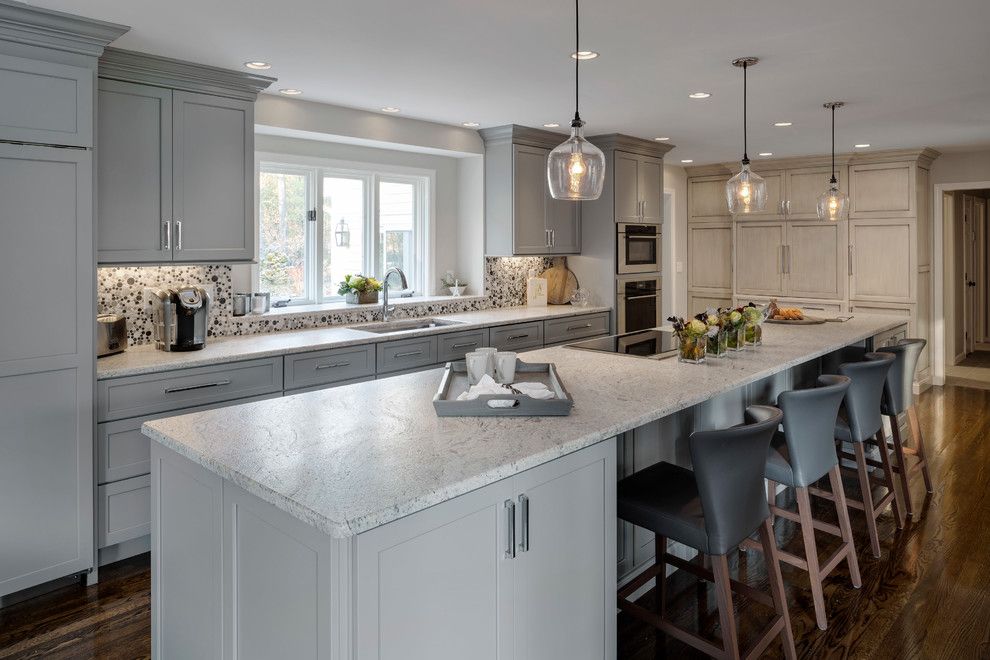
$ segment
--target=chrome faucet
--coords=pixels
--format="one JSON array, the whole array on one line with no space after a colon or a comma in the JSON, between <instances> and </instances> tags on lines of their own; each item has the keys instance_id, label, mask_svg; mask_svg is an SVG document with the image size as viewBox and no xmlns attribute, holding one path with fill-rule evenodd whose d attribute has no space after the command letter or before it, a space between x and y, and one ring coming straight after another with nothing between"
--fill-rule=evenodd
<instances>
[{"instance_id":1,"label":"chrome faucet","mask_svg":"<svg viewBox=\"0 0 990 660\"><path fill-rule=\"evenodd\" d=\"M400 278L400 282L402 289L408 288L408 284L406 276L402 270L396 267L393 267L386 271L382 281L383 285L383 293L382 322L388 321L389 315L394 311L395 307L389 305L389 279L392 274L398 274Z\"/></svg>"}]
</instances>

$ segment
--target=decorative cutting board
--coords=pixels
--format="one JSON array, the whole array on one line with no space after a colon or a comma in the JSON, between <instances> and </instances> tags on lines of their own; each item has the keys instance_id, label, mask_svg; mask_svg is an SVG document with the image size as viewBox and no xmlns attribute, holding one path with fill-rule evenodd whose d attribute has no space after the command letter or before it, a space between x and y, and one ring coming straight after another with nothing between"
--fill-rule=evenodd
<instances>
[{"instance_id":1,"label":"decorative cutting board","mask_svg":"<svg viewBox=\"0 0 990 660\"><path fill-rule=\"evenodd\" d=\"M560 305L569 303L572 295L578 287L578 281L574 273L568 269L566 257L554 257L550 268L540 275L547 280L548 298L548 304Z\"/></svg>"}]
</instances>

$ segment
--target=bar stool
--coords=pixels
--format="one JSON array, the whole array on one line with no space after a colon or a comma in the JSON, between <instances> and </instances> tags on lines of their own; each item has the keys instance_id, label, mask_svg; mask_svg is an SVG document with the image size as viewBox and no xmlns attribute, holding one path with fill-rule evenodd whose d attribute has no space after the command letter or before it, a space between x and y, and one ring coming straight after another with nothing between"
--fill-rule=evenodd
<instances>
[{"instance_id":1,"label":"bar stool","mask_svg":"<svg viewBox=\"0 0 990 660\"><path fill-rule=\"evenodd\" d=\"M851 382L849 377L835 375L821 375L817 380L817 388L783 392L778 396L777 404L783 413L783 432L774 434L766 463L765 475L768 480L768 497L771 513L800 524L804 546L804 557L781 550L779 554L781 560L808 572L818 628L824 630L828 627L822 585L825 578L844 558L847 562L853 587L858 588L862 585L834 441L834 430L840 406ZM808 488L828 474L838 518L839 527L813 518ZM816 529L841 538L843 543L830 558L820 565L814 533ZM776 506L776 487L778 483L795 489L798 513ZM760 550L760 544L748 538L742 546Z\"/></svg>"},{"instance_id":2,"label":"bar stool","mask_svg":"<svg viewBox=\"0 0 990 660\"><path fill-rule=\"evenodd\" d=\"M913 381L917 363L927 340L919 338L902 339L896 344L884 347L882 351L895 355L895 360L886 378L885 391L881 406L881 412L889 418L892 430L892 446L898 462L892 466L894 472L900 476L902 496L902 503L907 516L913 516L913 509L909 487L910 477L918 471L922 473L927 492L932 493L933 489L924 442L914 400ZM911 438L915 446L909 448L902 439L898 418L899 413L906 413L908 419ZM909 467L905 456L914 456L919 460Z\"/></svg>"},{"instance_id":3,"label":"bar stool","mask_svg":"<svg viewBox=\"0 0 990 660\"><path fill-rule=\"evenodd\" d=\"M787 659L796 658L794 642L764 488L763 473L770 440L783 416L779 409L768 406L752 406L746 409L746 424L722 430L693 433L689 439L694 471L667 463L658 463L618 482L617 505L619 517L656 534L656 563L618 592L618 607L669 635L715 658L738 659L740 655L732 599L732 589L774 609L776 617L744 657L758 657L780 633ZM665 619L666 567L667 563L714 582L722 636L721 646L676 626ZM770 595L730 578L726 554L758 530L767 561ZM656 576L659 613L654 613L629 600L628 596ZM667 553L667 538L697 549L704 559L711 559L712 571Z\"/></svg>"},{"instance_id":4,"label":"bar stool","mask_svg":"<svg viewBox=\"0 0 990 660\"><path fill-rule=\"evenodd\" d=\"M879 558L881 554L876 520L888 505L892 505L898 530L904 527L888 449L883 439L882 419L880 408L886 377L895 358L891 353L866 353L864 361L839 365L839 374L850 378L851 382L844 398L844 417L840 416L836 423L834 432L840 457L857 462L855 469L862 493L862 500L847 498L847 506L864 511L873 555ZM881 462L866 458L864 443L876 438L881 444L879 450ZM888 491L878 502L874 502L871 489L874 484L885 487ZM809 488L810 493L836 501L839 495L815 488ZM842 449L842 442L853 444L854 455ZM870 466L882 469L883 477L870 473Z\"/></svg>"}]
</instances>

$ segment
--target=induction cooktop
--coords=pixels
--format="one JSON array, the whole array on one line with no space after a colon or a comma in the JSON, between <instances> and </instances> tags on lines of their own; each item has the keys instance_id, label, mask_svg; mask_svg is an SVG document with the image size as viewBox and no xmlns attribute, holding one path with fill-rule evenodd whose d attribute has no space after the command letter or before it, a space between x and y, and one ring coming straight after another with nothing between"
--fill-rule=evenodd
<instances>
[{"instance_id":1,"label":"induction cooktop","mask_svg":"<svg viewBox=\"0 0 990 660\"><path fill-rule=\"evenodd\" d=\"M676 354L676 339L671 329L663 328L654 328L623 334L596 338L566 345L569 348L612 353L654 359L662 359Z\"/></svg>"}]
</instances>

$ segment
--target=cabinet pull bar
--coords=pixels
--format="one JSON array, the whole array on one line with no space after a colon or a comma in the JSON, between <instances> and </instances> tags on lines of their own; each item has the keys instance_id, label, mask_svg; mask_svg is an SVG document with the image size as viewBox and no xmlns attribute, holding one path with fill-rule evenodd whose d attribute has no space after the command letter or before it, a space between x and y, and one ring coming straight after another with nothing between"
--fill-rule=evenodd
<instances>
[{"instance_id":1,"label":"cabinet pull bar","mask_svg":"<svg viewBox=\"0 0 990 660\"><path fill-rule=\"evenodd\" d=\"M469 342L453 344L451 348L464 348L468 347L477 346L478 342L476 341L474 342Z\"/></svg>"},{"instance_id":2,"label":"cabinet pull bar","mask_svg":"<svg viewBox=\"0 0 990 660\"><path fill-rule=\"evenodd\" d=\"M583 329L592 327L592 324L590 322L580 325L569 326L565 329L568 331Z\"/></svg>"},{"instance_id":3,"label":"cabinet pull bar","mask_svg":"<svg viewBox=\"0 0 990 660\"><path fill-rule=\"evenodd\" d=\"M182 222L180 219L175 219L176 236L176 250L182 250Z\"/></svg>"},{"instance_id":4,"label":"cabinet pull bar","mask_svg":"<svg viewBox=\"0 0 990 660\"><path fill-rule=\"evenodd\" d=\"M626 301L633 300L637 300L651 298L656 298L660 296L660 292L655 294L651 294L634 296L626 296L625 299Z\"/></svg>"},{"instance_id":5,"label":"cabinet pull bar","mask_svg":"<svg viewBox=\"0 0 990 660\"><path fill-rule=\"evenodd\" d=\"M527 552L529 549L529 500L527 496L523 494L518 497L519 504L521 509L521 531L519 547L519 552Z\"/></svg>"},{"instance_id":6,"label":"cabinet pull bar","mask_svg":"<svg viewBox=\"0 0 990 660\"><path fill-rule=\"evenodd\" d=\"M787 273L790 274L791 272L791 246L786 244L786 259L787 259L786 263Z\"/></svg>"},{"instance_id":7,"label":"cabinet pull bar","mask_svg":"<svg viewBox=\"0 0 990 660\"><path fill-rule=\"evenodd\" d=\"M163 219L162 223L163 227L163 243L161 248L163 251L167 251L171 250L171 221Z\"/></svg>"},{"instance_id":8,"label":"cabinet pull bar","mask_svg":"<svg viewBox=\"0 0 990 660\"><path fill-rule=\"evenodd\" d=\"M848 275L851 276L854 274L853 269L853 246L849 244L848 249Z\"/></svg>"},{"instance_id":9,"label":"cabinet pull bar","mask_svg":"<svg viewBox=\"0 0 990 660\"><path fill-rule=\"evenodd\" d=\"M550 246L553 247L555 246L555 229L551 229L550 232Z\"/></svg>"},{"instance_id":10,"label":"cabinet pull bar","mask_svg":"<svg viewBox=\"0 0 990 660\"><path fill-rule=\"evenodd\" d=\"M219 381L210 383L208 383L178 387L168 388L170 387L163 387L163 393L168 394L203 389L208 388L219 387L231 384L229 379Z\"/></svg>"},{"instance_id":11,"label":"cabinet pull bar","mask_svg":"<svg viewBox=\"0 0 990 660\"><path fill-rule=\"evenodd\" d=\"M396 358L408 357L412 356L421 355L423 351L421 349L416 351L412 351L397 353L393 356Z\"/></svg>"},{"instance_id":12,"label":"cabinet pull bar","mask_svg":"<svg viewBox=\"0 0 990 660\"><path fill-rule=\"evenodd\" d=\"M504 507L506 512L506 542L505 559L515 558L516 554L515 529L515 503L511 500L506 499L504 503Z\"/></svg>"},{"instance_id":13,"label":"cabinet pull bar","mask_svg":"<svg viewBox=\"0 0 990 660\"><path fill-rule=\"evenodd\" d=\"M330 363L326 364L316 365L315 368L317 370L342 367L350 365L350 362L337 362L335 363Z\"/></svg>"},{"instance_id":14,"label":"cabinet pull bar","mask_svg":"<svg viewBox=\"0 0 990 660\"><path fill-rule=\"evenodd\" d=\"M527 334L519 334L515 335L511 335L507 337L507 340L516 340L526 338L530 335Z\"/></svg>"}]
</instances>

